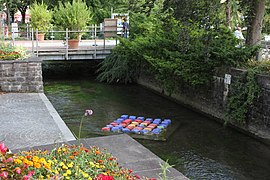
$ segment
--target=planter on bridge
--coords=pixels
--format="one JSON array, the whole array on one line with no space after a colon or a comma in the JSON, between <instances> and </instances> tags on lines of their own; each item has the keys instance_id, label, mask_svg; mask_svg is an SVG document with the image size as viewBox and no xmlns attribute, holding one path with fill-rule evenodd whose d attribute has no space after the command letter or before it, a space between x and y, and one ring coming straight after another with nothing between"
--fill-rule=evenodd
<instances>
[{"instance_id":1,"label":"planter on bridge","mask_svg":"<svg viewBox=\"0 0 270 180\"><path fill-rule=\"evenodd\" d=\"M69 49L78 49L79 45L79 40L77 39L70 39L72 40L68 40L68 45Z\"/></svg>"},{"instance_id":2,"label":"planter on bridge","mask_svg":"<svg viewBox=\"0 0 270 180\"><path fill-rule=\"evenodd\" d=\"M50 27L50 23L52 18L52 11L50 11L48 10L48 6L42 2L43 3L39 3L35 2L30 8L31 16L31 23L32 27L36 30L36 28L39 32L36 33L36 39L39 41L44 41L44 32L46 32L48 31ZM42 33L39 33L40 32Z\"/></svg>"},{"instance_id":3,"label":"planter on bridge","mask_svg":"<svg viewBox=\"0 0 270 180\"><path fill-rule=\"evenodd\" d=\"M36 39L39 41L44 41L45 34L43 33L39 33L37 34L36 35Z\"/></svg>"},{"instance_id":4,"label":"planter on bridge","mask_svg":"<svg viewBox=\"0 0 270 180\"><path fill-rule=\"evenodd\" d=\"M60 3L57 10L54 15L55 17L55 24L60 27L66 30L66 29L70 30L69 35L70 40L68 42L69 48L73 49L77 49L81 33L81 31L85 29L87 25L87 24L91 19L91 11L83 0L73 0L72 3L68 2L63 3L63 2ZM77 45L74 44L77 43Z\"/></svg>"}]
</instances>

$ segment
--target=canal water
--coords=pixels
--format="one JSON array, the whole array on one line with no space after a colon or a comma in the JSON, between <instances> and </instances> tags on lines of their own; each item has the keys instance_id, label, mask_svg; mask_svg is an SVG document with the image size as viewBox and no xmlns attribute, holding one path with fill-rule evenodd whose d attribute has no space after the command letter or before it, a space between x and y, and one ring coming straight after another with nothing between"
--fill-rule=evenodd
<instances>
[{"instance_id":1,"label":"canal water","mask_svg":"<svg viewBox=\"0 0 270 180\"><path fill-rule=\"evenodd\" d=\"M224 126L203 115L188 109L138 85L110 85L96 82L96 80L45 80L45 93L69 128L77 135L81 119L86 109L91 109L95 112L92 116L83 119L82 137L94 137L98 136L101 128L118 117L123 114L157 118L170 118L175 123L180 125L173 134L169 136L166 142L146 140L137 140L142 144L164 160L170 160L168 162L190 179L212 179L216 180L223 179L236 179L245 180L254 179L258 180L265 179L270 179L270 148L256 140Z\"/></svg>"}]
</instances>

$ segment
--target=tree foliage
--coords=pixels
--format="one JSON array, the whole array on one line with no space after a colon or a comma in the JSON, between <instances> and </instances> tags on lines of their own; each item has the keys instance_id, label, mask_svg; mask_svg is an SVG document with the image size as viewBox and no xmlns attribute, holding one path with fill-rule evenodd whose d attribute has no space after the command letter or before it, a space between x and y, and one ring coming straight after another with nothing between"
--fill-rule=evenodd
<instances>
[{"instance_id":1,"label":"tree foliage","mask_svg":"<svg viewBox=\"0 0 270 180\"><path fill-rule=\"evenodd\" d=\"M267 1L266 9L265 12L266 10L264 17L263 29L262 32L266 34L270 34L270 1Z\"/></svg>"},{"instance_id":2,"label":"tree foliage","mask_svg":"<svg viewBox=\"0 0 270 180\"><path fill-rule=\"evenodd\" d=\"M163 8L169 5L168 3L163 6L163 0L156 0L150 12L143 14L144 10L132 14L131 18L132 28L132 38L130 43L121 43L117 48L117 53L113 53L113 55L103 62L100 70L108 75L110 72L112 77L114 73L110 70L115 68L115 63L111 68L109 63L117 59L117 67L122 66L123 70L127 60L129 63L129 69L140 69L135 66L139 64L149 71L155 74L156 79L161 82L165 89L171 92L182 82L192 85L200 85L211 82L216 67L227 66L237 66L246 61L254 55L256 49L251 47L240 48L236 48L237 40L229 29L220 23L219 16L212 8L221 6L219 3L210 2L203 4L204 9L193 13L197 14L189 19L180 13L176 18L174 18L175 12L168 8ZM112 82L113 78L107 78L110 76L103 76L103 80ZM198 4L193 1L195 7L191 7L191 10L197 8ZM122 79L126 78L123 72L121 75ZM128 79L136 80L136 76Z\"/></svg>"}]
</instances>

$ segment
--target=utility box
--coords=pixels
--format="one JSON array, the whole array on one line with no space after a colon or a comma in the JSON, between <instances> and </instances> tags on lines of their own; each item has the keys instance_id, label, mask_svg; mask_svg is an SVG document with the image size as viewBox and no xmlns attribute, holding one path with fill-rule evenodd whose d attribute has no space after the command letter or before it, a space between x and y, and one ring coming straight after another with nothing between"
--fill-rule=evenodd
<instances>
[{"instance_id":1,"label":"utility box","mask_svg":"<svg viewBox=\"0 0 270 180\"><path fill-rule=\"evenodd\" d=\"M116 37L117 35L117 19L113 19L105 18L104 21L104 37Z\"/></svg>"}]
</instances>

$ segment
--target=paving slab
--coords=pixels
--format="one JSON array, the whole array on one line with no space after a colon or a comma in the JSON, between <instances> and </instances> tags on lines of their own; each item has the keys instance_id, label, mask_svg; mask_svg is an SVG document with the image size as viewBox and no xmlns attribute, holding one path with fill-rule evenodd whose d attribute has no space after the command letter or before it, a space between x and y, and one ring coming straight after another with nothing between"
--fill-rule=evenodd
<instances>
[{"instance_id":1,"label":"paving slab","mask_svg":"<svg viewBox=\"0 0 270 180\"><path fill-rule=\"evenodd\" d=\"M75 140L75 138L71 132L56 111L50 102L47 98L43 93L8 93L0 95L0 141L4 141L4 142L11 150L21 148L31 147L55 143L56 142L62 142L66 141Z\"/></svg>"}]
</instances>

